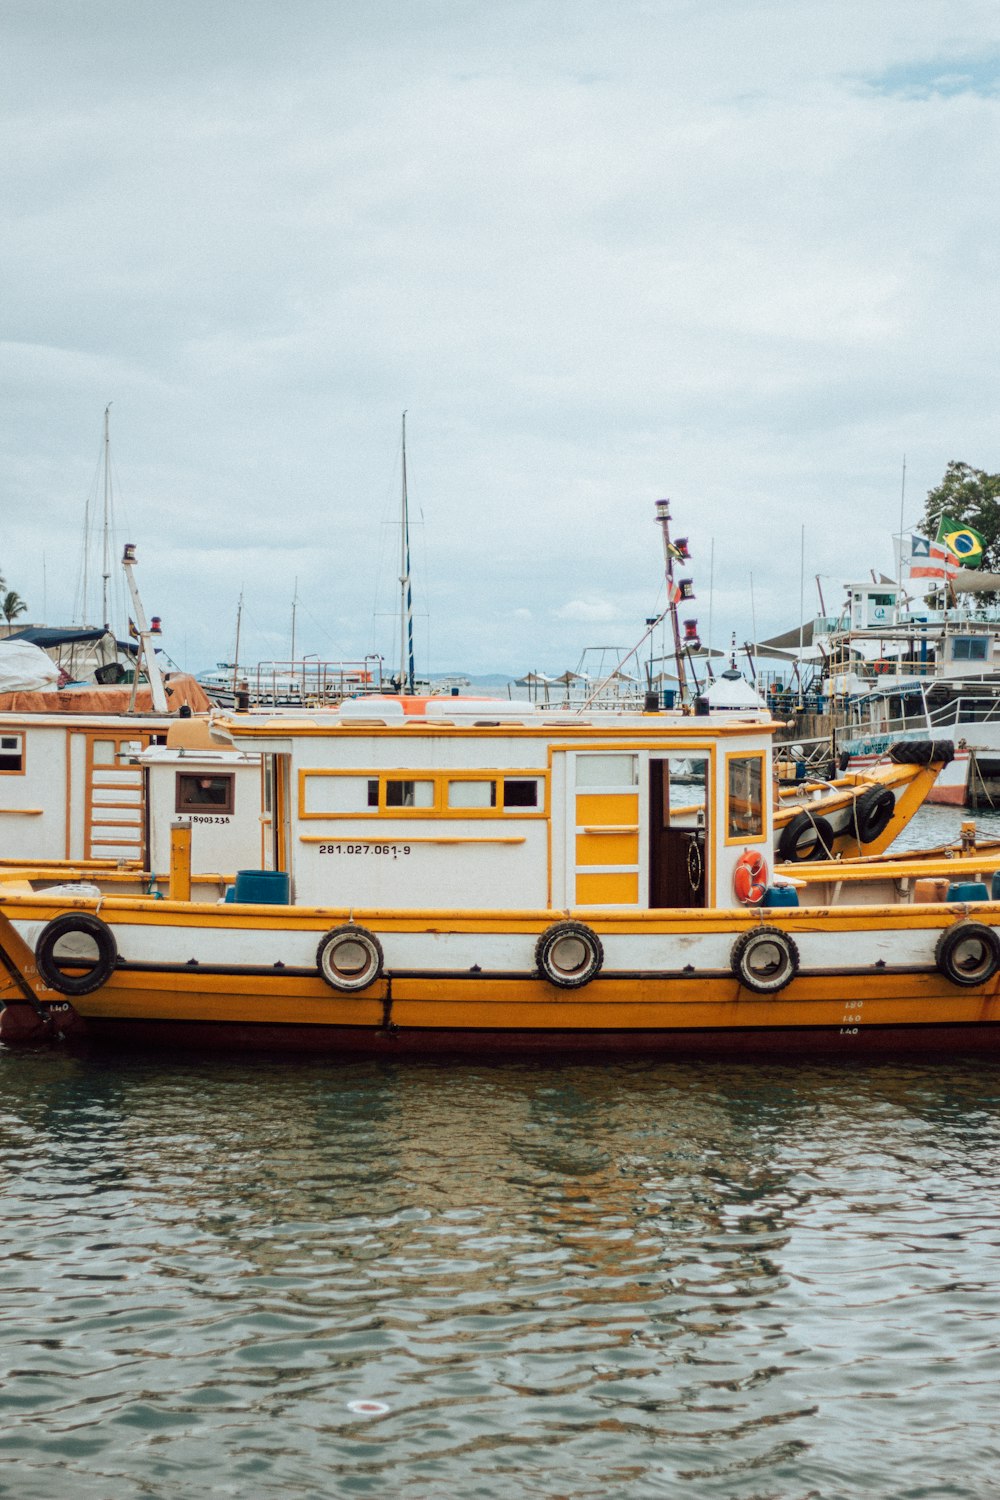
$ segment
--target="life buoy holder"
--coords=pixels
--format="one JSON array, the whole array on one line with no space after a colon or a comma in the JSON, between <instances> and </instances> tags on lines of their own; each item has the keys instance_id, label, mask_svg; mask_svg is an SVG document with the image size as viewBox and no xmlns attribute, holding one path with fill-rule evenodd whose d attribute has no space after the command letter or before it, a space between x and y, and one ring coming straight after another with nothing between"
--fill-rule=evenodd
<instances>
[{"instance_id":1,"label":"life buoy holder","mask_svg":"<svg viewBox=\"0 0 1000 1500\"><path fill-rule=\"evenodd\" d=\"M734 975L742 986L756 993L773 994L783 989L795 976L799 968L799 954L797 946L788 934L774 927L761 926L739 936L731 949L731 966Z\"/></svg>"},{"instance_id":2,"label":"life buoy holder","mask_svg":"<svg viewBox=\"0 0 1000 1500\"><path fill-rule=\"evenodd\" d=\"M804 811L797 814L783 829L779 838L777 851L780 861L793 863L832 858L834 836L831 825L826 818Z\"/></svg>"},{"instance_id":3,"label":"life buoy holder","mask_svg":"<svg viewBox=\"0 0 1000 1500\"><path fill-rule=\"evenodd\" d=\"M332 929L326 933L318 945L316 960L321 977L334 989L345 992L353 992L367 988L381 975L384 962L383 950L377 937L366 928L353 924L348 924Z\"/></svg>"},{"instance_id":4,"label":"life buoy holder","mask_svg":"<svg viewBox=\"0 0 1000 1500\"><path fill-rule=\"evenodd\" d=\"M111 928L97 916L84 912L71 912L55 917L42 930L35 947L35 962L38 973L47 987L66 995L79 996L88 994L102 987L115 969L118 959L117 944ZM76 952L58 951L60 945L74 937L86 940L76 945ZM93 945L93 952L81 951Z\"/></svg>"},{"instance_id":5,"label":"life buoy holder","mask_svg":"<svg viewBox=\"0 0 1000 1500\"><path fill-rule=\"evenodd\" d=\"M769 882L769 873L766 859L760 850L744 849L736 865L733 878L734 894L739 902L749 905L759 905L764 900Z\"/></svg>"},{"instance_id":6,"label":"life buoy holder","mask_svg":"<svg viewBox=\"0 0 1000 1500\"><path fill-rule=\"evenodd\" d=\"M858 797L853 806L852 823L860 844L868 844L875 841L887 829L895 810L895 798L891 789L886 786L869 788Z\"/></svg>"},{"instance_id":7,"label":"life buoy holder","mask_svg":"<svg viewBox=\"0 0 1000 1500\"><path fill-rule=\"evenodd\" d=\"M966 988L984 984L995 974L1000 964L1000 940L995 929L978 922L962 921L946 930L938 941L935 951L935 963L940 973L952 983Z\"/></svg>"},{"instance_id":8,"label":"life buoy holder","mask_svg":"<svg viewBox=\"0 0 1000 1500\"><path fill-rule=\"evenodd\" d=\"M535 948L535 963L542 976L557 987L569 989L582 987L596 977L603 965L604 955L603 947L597 934L585 924L572 921L563 921L552 925L540 935Z\"/></svg>"},{"instance_id":9,"label":"life buoy holder","mask_svg":"<svg viewBox=\"0 0 1000 1500\"><path fill-rule=\"evenodd\" d=\"M874 671L876 675L884 675L890 673L893 668L893 664L889 660L883 659L879 659L874 662Z\"/></svg>"}]
</instances>

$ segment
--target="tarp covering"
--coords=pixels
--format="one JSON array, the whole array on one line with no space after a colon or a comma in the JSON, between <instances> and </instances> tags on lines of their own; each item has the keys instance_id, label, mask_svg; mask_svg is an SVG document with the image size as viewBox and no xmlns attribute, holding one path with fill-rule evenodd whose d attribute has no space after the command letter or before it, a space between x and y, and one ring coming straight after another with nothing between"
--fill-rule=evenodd
<instances>
[{"instance_id":1,"label":"tarp covering","mask_svg":"<svg viewBox=\"0 0 1000 1500\"><path fill-rule=\"evenodd\" d=\"M53 687L59 680L60 670L43 649L25 639L9 638L0 642L0 694L41 690Z\"/></svg>"},{"instance_id":2,"label":"tarp covering","mask_svg":"<svg viewBox=\"0 0 1000 1500\"><path fill-rule=\"evenodd\" d=\"M80 642L91 642L103 638L108 632L102 627L50 627L32 626L12 633L7 639L12 640L25 640L44 648Z\"/></svg>"},{"instance_id":3,"label":"tarp covering","mask_svg":"<svg viewBox=\"0 0 1000 1500\"><path fill-rule=\"evenodd\" d=\"M92 715L98 714L123 715L130 713L131 684L110 686L91 685L44 691L12 691L0 693L0 711ZM189 674L175 674L165 684L170 712L175 713L185 703L195 713L208 713L211 704L201 685ZM151 690L142 683L137 690L134 712L145 715L153 713Z\"/></svg>"}]
</instances>

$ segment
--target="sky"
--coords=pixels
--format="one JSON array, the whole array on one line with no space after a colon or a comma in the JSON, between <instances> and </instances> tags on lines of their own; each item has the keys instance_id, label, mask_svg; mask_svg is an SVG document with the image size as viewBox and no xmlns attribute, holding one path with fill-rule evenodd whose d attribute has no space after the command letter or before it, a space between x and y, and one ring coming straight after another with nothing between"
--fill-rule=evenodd
<instances>
[{"instance_id":1,"label":"sky","mask_svg":"<svg viewBox=\"0 0 1000 1500\"><path fill-rule=\"evenodd\" d=\"M400 426L405 411L417 673L563 671L594 646L632 647L664 603L663 561L653 502L670 497L674 532L689 539L698 631L716 647L789 628L819 608L840 603L843 582L893 568L891 532L916 520L951 459L1000 470L996 358L1000 241L1000 6L982 0L490 0L5 0L0 10L0 383L0 572L28 603L27 621L101 620L99 526L83 570L85 527L103 514L102 431L109 402L116 590L121 543L135 542L145 610L162 617L164 647L188 671L232 659L240 598L240 662L289 657L294 603L295 651L327 659L398 658Z\"/></svg>"}]
</instances>

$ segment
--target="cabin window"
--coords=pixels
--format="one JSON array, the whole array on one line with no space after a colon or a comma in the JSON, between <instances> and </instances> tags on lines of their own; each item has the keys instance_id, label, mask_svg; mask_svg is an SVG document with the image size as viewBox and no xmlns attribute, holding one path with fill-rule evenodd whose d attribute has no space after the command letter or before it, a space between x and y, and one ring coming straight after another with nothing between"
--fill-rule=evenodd
<instances>
[{"instance_id":1,"label":"cabin window","mask_svg":"<svg viewBox=\"0 0 1000 1500\"><path fill-rule=\"evenodd\" d=\"M622 787L633 787L638 785L638 756L629 754L600 754L582 753L577 756L576 767L576 783L581 786Z\"/></svg>"},{"instance_id":2,"label":"cabin window","mask_svg":"<svg viewBox=\"0 0 1000 1500\"><path fill-rule=\"evenodd\" d=\"M235 778L233 774L204 774L183 772L176 776L176 812L192 812L211 811L218 814L231 814L234 809Z\"/></svg>"},{"instance_id":3,"label":"cabin window","mask_svg":"<svg viewBox=\"0 0 1000 1500\"><path fill-rule=\"evenodd\" d=\"M952 660L984 661L987 659L987 641L985 637L956 637L952 643Z\"/></svg>"},{"instance_id":4,"label":"cabin window","mask_svg":"<svg viewBox=\"0 0 1000 1500\"><path fill-rule=\"evenodd\" d=\"M537 808L539 804L539 780L535 778L505 778L503 784L503 804L505 810L525 808Z\"/></svg>"},{"instance_id":5,"label":"cabin window","mask_svg":"<svg viewBox=\"0 0 1000 1500\"><path fill-rule=\"evenodd\" d=\"M727 838L735 840L761 837L764 831L762 790L763 780L763 758L757 754L749 756L732 756L728 758L727 815Z\"/></svg>"},{"instance_id":6,"label":"cabin window","mask_svg":"<svg viewBox=\"0 0 1000 1500\"><path fill-rule=\"evenodd\" d=\"M496 807L496 789L497 785L495 780L470 780L465 779L448 781L448 808L471 809L483 809Z\"/></svg>"},{"instance_id":7,"label":"cabin window","mask_svg":"<svg viewBox=\"0 0 1000 1500\"><path fill-rule=\"evenodd\" d=\"M385 784L385 808L418 808L433 809L435 802L435 783L431 780L408 780L387 778Z\"/></svg>"},{"instance_id":8,"label":"cabin window","mask_svg":"<svg viewBox=\"0 0 1000 1500\"><path fill-rule=\"evenodd\" d=\"M307 816L366 811L369 804L368 791L370 784L366 777L306 773L304 780L305 796L305 812ZM376 780L376 802L377 807L377 784Z\"/></svg>"},{"instance_id":9,"label":"cabin window","mask_svg":"<svg viewBox=\"0 0 1000 1500\"><path fill-rule=\"evenodd\" d=\"M0 737L0 772L17 773L23 772L24 766L23 739L22 734L5 734Z\"/></svg>"}]
</instances>

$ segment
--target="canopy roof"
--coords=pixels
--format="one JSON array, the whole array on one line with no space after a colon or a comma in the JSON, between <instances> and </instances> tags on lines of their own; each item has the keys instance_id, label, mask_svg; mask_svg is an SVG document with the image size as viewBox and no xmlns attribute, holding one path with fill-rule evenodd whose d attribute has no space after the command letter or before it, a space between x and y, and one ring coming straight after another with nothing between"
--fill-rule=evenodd
<instances>
[{"instance_id":1,"label":"canopy roof","mask_svg":"<svg viewBox=\"0 0 1000 1500\"><path fill-rule=\"evenodd\" d=\"M105 637L108 633L103 627L54 627L32 626L12 633L6 638L13 640L17 639L26 640L45 649L59 645L97 641Z\"/></svg>"}]
</instances>

